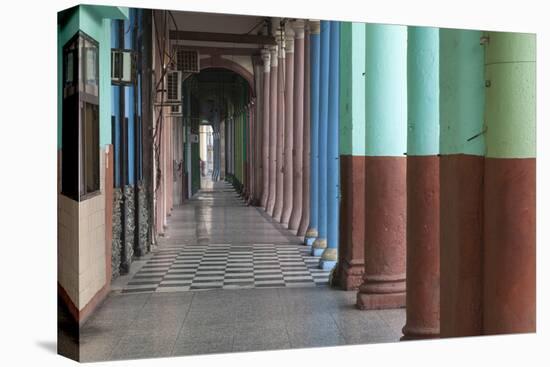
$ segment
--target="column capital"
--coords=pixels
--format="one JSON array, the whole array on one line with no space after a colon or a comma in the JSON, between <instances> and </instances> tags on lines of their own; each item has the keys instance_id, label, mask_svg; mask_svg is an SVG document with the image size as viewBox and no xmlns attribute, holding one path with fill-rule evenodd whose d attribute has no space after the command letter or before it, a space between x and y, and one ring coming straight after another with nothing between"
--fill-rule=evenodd
<instances>
[{"instance_id":1,"label":"column capital","mask_svg":"<svg viewBox=\"0 0 550 367\"><path fill-rule=\"evenodd\" d=\"M293 53L294 51L294 45L295 33L293 28L291 24L291 22L287 22L285 26L284 34L285 36L285 53Z\"/></svg>"},{"instance_id":2,"label":"column capital","mask_svg":"<svg viewBox=\"0 0 550 367\"><path fill-rule=\"evenodd\" d=\"M312 19L311 18L308 22L309 24L310 34L320 34L320 20Z\"/></svg>"},{"instance_id":3,"label":"column capital","mask_svg":"<svg viewBox=\"0 0 550 367\"><path fill-rule=\"evenodd\" d=\"M270 66L273 67L277 67L278 65L278 49L279 49L278 45L271 45L270 47L269 45L270 59Z\"/></svg>"},{"instance_id":4,"label":"column capital","mask_svg":"<svg viewBox=\"0 0 550 367\"><path fill-rule=\"evenodd\" d=\"M270 72L271 60L271 53L269 49L265 48L261 50L261 58L263 62L263 71L266 72Z\"/></svg>"},{"instance_id":5,"label":"column capital","mask_svg":"<svg viewBox=\"0 0 550 367\"><path fill-rule=\"evenodd\" d=\"M280 29L276 31L275 36L278 48L278 52L277 57L281 58L285 58L285 39L284 30Z\"/></svg>"},{"instance_id":6,"label":"column capital","mask_svg":"<svg viewBox=\"0 0 550 367\"><path fill-rule=\"evenodd\" d=\"M293 21L292 22L292 27L295 33L295 39L303 39L304 37L306 23L305 20L301 19L297 19Z\"/></svg>"}]
</instances>

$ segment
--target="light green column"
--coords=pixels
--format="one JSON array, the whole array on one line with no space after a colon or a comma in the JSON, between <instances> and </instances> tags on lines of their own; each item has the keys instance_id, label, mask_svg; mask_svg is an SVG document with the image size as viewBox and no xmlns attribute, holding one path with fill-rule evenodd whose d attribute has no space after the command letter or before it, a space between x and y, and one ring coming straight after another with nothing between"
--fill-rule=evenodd
<instances>
[{"instance_id":1,"label":"light green column","mask_svg":"<svg viewBox=\"0 0 550 367\"><path fill-rule=\"evenodd\" d=\"M435 155L439 153L439 32L438 28L422 27L408 27L408 38L407 78L408 88L408 112L407 151L408 155Z\"/></svg>"},{"instance_id":2,"label":"light green column","mask_svg":"<svg viewBox=\"0 0 550 367\"><path fill-rule=\"evenodd\" d=\"M407 26L366 24L366 86L365 99L367 104L366 109L366 156L403 156L407 147L407 132L406 128L407 114L407 75L406 71L407 49Z\"/></svg>"},{"instance_id":3,"label":"light green column","mask_svg":"<svg viewBox=\"0 0 550 367\"><path fill-rule=\"evenodd\" d=\"M365 119L365 23L361 23L341 22L340 53L340 155L364 156L366 152Z\"/></svg>"},{"instance_id":4,"label":"light green column","mask_svg":"<svg viewBox=\"0 0 550 367\"><path fill-rule=\"evenodd\" d=\"M483 133L484 125L483 121L485 94L483 63L484 59L484 51L479 42L483 32L466 30L448 29L440 29L440 154L466 154L482 156L485 154L485 138Z\"/></svg>"},{"instance_id":5,"label":"light green column","mask_svg":"<svg viewBox=\"0 0 550 367\"><path fill-rule=\"evenodd\" d=\"M485 115L487 127L486 137L487 145L487 157L500 158L530 158L536 156L536 57L536 38L534 34L528 34L501 32L490 32L486 34L488 38L486 47L485 74L488 84L486 91L486 104Z\"/></svg>"}]
</instances>

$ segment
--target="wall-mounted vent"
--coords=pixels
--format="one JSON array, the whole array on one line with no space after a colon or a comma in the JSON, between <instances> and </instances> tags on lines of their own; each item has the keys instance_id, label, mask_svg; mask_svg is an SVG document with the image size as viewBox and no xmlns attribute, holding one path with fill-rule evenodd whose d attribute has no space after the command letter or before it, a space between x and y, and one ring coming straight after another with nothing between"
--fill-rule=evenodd
<instances>
[{"instance_id":1,"label":"wall-mounted vent","mask_svg":"<svg viewBox=\"0 0 550 367\"><path fill-rule=\"evenodd\" d=\"M169 115L174 116L182 116L182 104L175 104L170 106L170 111Z\"/></svg>"},{"instance_id":2,"label":"wall-mounted vent","mask_svg":"<svg viewBox=\"0 0 550 367\"><path fill-rule=\"evenodd\" d=\"M176 47L176 69L185 73L200 73L200 68L199 62L200 60L199 53L197 50L187 49L181 47Z\"/></svg>"},{"instance_id":3,"label":"wall-mounted vent","mask_svg":"<svg viewBox=\"0 0 550 367\"><path fill-rule=\"evenodd\" d=\"M168 70L166 73L166 97L165 102L170 104L177 103L181 103L182 89L182 72L175 70Z\"/></svg>"}]
</instances>

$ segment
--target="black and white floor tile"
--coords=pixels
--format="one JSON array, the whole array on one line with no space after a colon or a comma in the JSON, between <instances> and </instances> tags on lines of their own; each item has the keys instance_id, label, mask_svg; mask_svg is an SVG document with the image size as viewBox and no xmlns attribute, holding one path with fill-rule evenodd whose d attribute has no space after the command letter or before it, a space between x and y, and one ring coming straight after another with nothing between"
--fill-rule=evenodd
<instances>
[{"instance_id":1,"label":"black and white floor tile","mask_svg":"<svg viewBox=\"0 0 550 367\"><path fill-rule=\"evenodd\" d=\"M310 249L300 245L276 244L199 244L180 246L164 247L154 254L122 290L123 293L136 292L167 292L214 289L219 288L227 289L273 287L314 287L328 284L329 272L318 268L319 258L311 256Z\"/></svg>"}]
</instances>

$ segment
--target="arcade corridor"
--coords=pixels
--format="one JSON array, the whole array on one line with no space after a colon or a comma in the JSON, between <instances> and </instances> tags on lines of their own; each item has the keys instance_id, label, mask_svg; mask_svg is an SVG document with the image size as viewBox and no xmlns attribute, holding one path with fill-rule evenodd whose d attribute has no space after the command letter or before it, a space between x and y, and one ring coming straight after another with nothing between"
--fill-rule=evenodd
<instances>
[{"instance_id":1,"label":"arcade corridor","mask_svg":"<svg viewBox=\"0 0 550 367\"><path fill-rule=\"evenodd\" d=\"M183 354L534 332L536 327L535 184L536 177L535 38L533 34L255 16L81 5L59 13L58 73L58 291L60 307L80 326L81 361Z\"/></svg>"}]
</instances>

